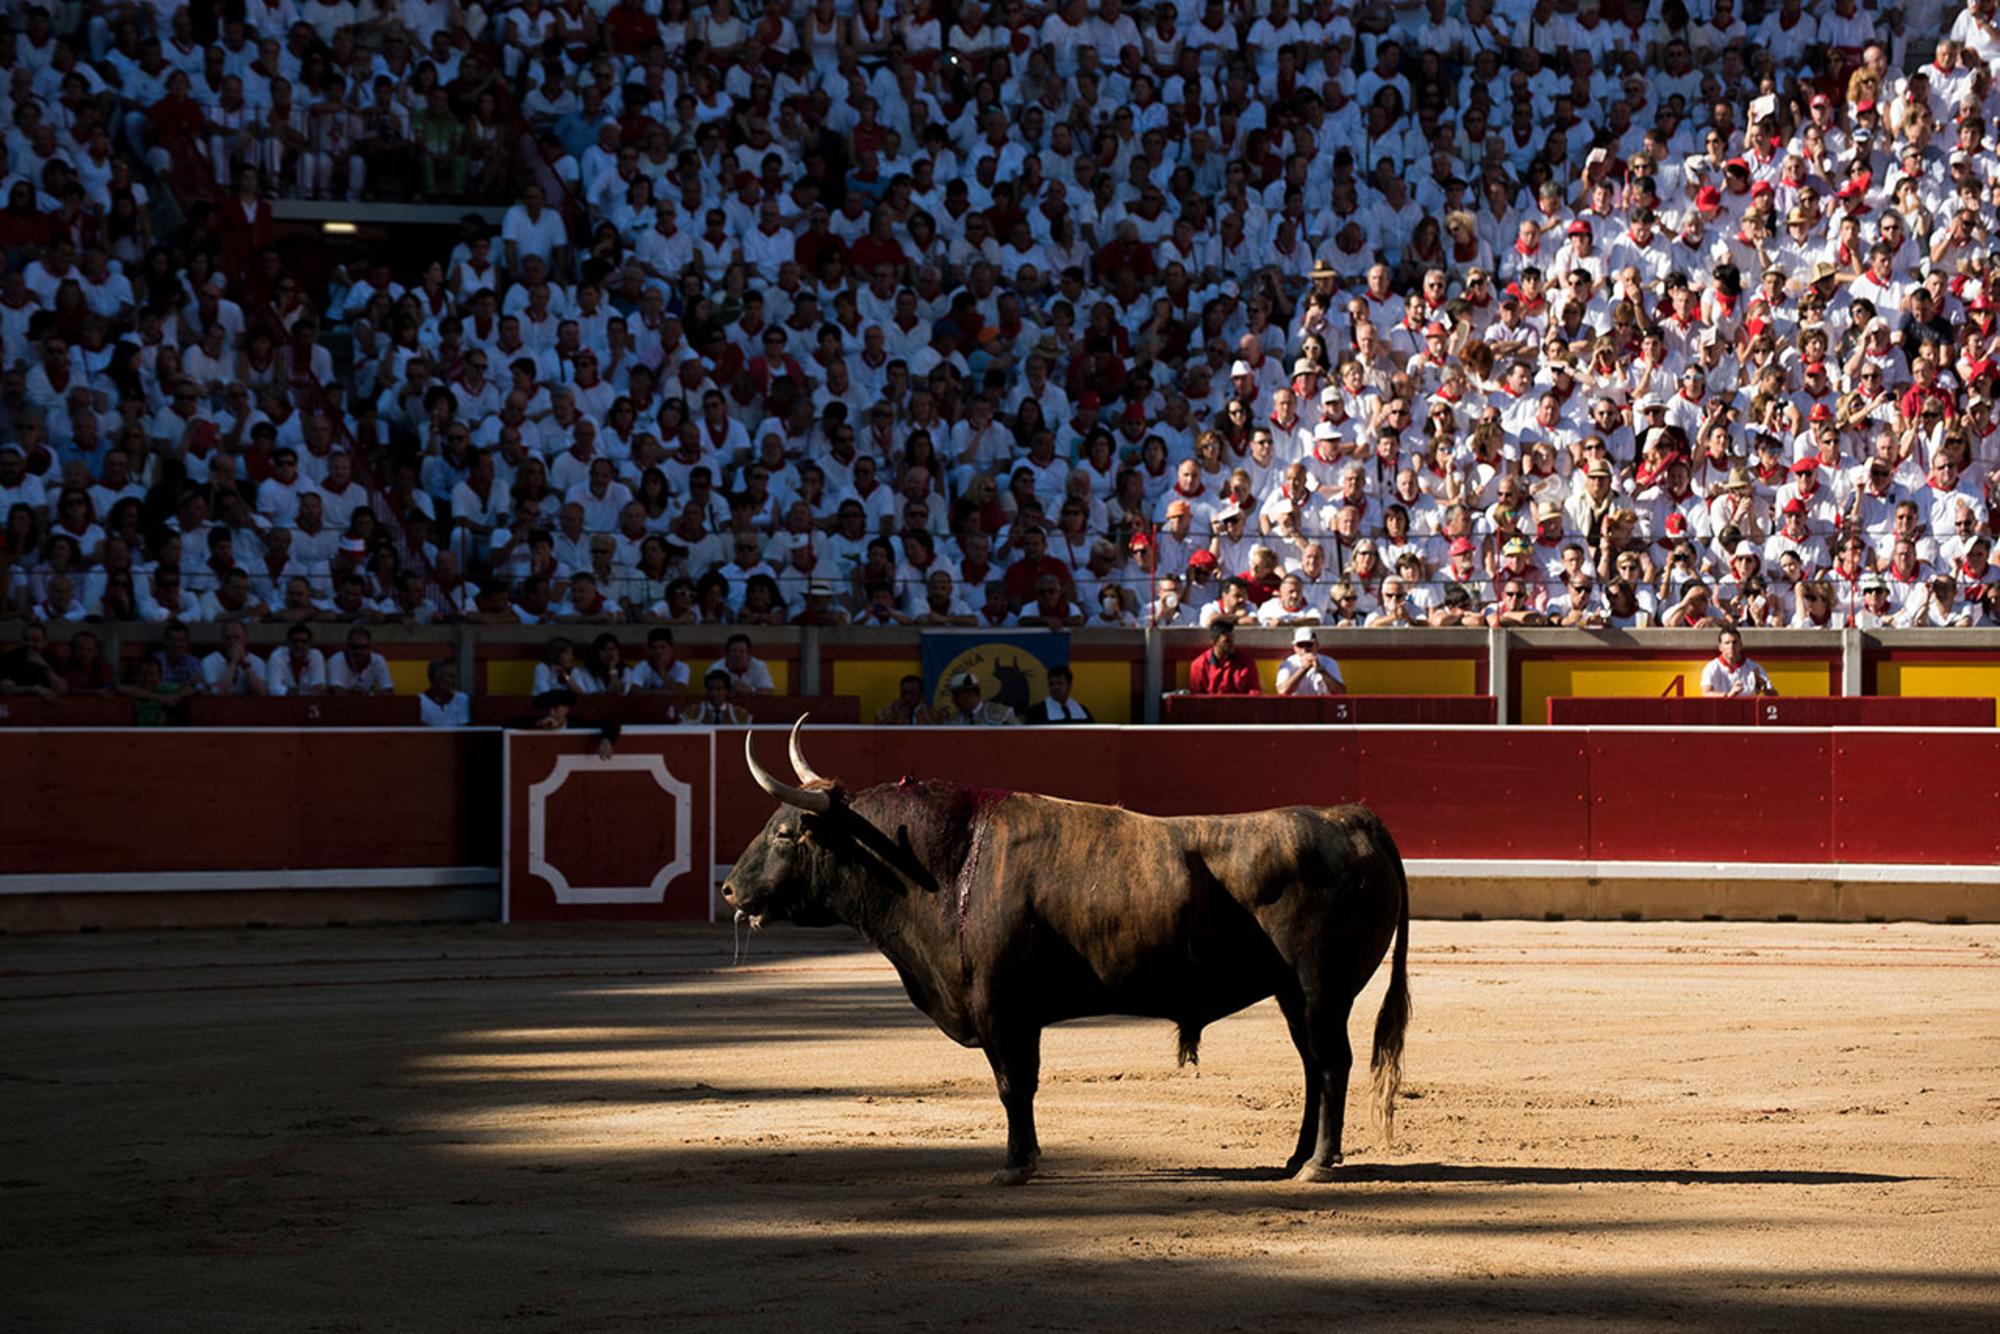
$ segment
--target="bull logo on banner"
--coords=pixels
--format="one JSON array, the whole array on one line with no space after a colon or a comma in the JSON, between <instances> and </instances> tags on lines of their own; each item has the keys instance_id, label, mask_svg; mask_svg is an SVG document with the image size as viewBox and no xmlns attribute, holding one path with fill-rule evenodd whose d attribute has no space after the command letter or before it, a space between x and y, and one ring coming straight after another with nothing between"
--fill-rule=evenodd
<instances>
[{"instance_id":1,"label":"bull logo on banner","mask_svg":"<svg viewBox=\"0 0 2000 1334\"><path fill-rule=\"evenodd\" d=\"M1068 662L1069 635L1059 632L970 631L925 633L922 638L922 656L927 695L938 710L948 712L953 705L945 683L959 674L969 672L982 682L982 700L1004 704L1020 718L1048 694L1047 675L1049 668Z\"/></svg>"}]
</instances>

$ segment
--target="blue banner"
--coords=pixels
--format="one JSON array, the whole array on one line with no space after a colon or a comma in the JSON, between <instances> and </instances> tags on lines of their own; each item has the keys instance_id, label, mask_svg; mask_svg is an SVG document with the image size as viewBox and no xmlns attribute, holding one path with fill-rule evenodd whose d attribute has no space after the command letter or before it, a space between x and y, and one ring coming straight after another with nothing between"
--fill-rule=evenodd
<instances>
[{"instance_id":1,"label":"blue banner","mask_svg":"<svg viewBox=\"0 0 2000 1334\"><path fill-rule=\"evenodd\" d=\"M1022 718L1030 707L1047 696L1047 675L1049 668L1068 665L1070 636L1066 631L976 630L925 632L921 637L921 655L926 694L936 708L947 711L951 706L947 684L956 675L969 672L980 680L983 700L1005 704Z\"/></svg>"}]
</instances>

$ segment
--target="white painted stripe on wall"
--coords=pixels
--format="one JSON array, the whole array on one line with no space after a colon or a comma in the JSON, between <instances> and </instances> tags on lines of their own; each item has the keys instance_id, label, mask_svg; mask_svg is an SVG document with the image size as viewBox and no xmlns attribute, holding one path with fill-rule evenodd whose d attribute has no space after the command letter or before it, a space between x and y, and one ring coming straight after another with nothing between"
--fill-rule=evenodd
<instances>
[{"instance_id":1,"label":"white painted stripe on wall","mask_svg":"<svg viewBox=\"0 0 2000 1334\"><path fill-rule=\"evenodd\" d=\"M498 867L457 867L292 869L248 871L192 871L153 873L108 873L0 874L0 895L284 890L449 888L497 886L500 878Z\"/></svg>"}]
</instances>

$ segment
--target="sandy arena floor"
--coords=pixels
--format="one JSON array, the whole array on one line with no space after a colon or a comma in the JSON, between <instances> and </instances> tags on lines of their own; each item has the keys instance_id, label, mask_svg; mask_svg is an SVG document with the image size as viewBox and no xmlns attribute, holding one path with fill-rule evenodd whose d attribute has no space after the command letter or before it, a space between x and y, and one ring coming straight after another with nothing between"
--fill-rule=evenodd
<instances>
[{"instance_id":1,"label":"sandy arena floor","mask_svg":"<svg viewBox=\"0 0 2000 1334\"><path fill-rule=\"evenodd\" d=\"M730 967L727 930L362 929L0 938L0 1310L13 1330L579 1330L731 1327L1226 1330L1627 1326L1785 1330L2000 1328L2000 927L1416 923L1413 1026L1399 1148L1385 1156L1367 1147L1356 1080L1346 1181L1311 1187L1275 1178L1297 1125L1297 1068L1276 1009L1267 1003L1208 1030L1200 1073L1176 1070L1166 1024L1100 1020L1050 1034L1040 1104L1045 1173L1024 1190L990 1188L1004 1125L982 1057L944 1040L908 1005L885 962L844 933L762 932L745 966ZM1354 1021L1358 1048L1382 986L1379 976Z\"/></svg>"}]
</instances>

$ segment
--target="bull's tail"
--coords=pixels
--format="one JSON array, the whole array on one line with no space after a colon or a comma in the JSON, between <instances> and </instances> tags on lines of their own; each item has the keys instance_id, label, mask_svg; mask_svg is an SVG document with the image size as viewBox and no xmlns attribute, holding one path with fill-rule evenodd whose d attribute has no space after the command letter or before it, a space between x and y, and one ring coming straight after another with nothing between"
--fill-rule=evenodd
<instances>
[{"instance_id":1,"label":"bull's tail","mask_svg":"<svg viewBox=\"0 0 2000 1334\"><path fill-rule=\"evenodd\" d=\"M1384 827L1380 835L1392 864L1400 899L1400 917L1393 953L1389 985L1376 1020L1371 1061L1372 1100L1370 1120L1384 1149L1393 1144L1395 1103L1401 1084L1401 1062L1405 1033L1411 1010L1407 973L1409 922L1409 888L1399 849Z\"/></svg>"}]
</instances>

